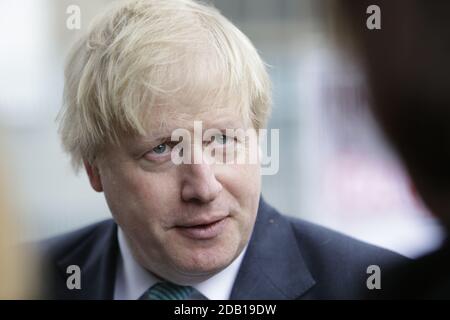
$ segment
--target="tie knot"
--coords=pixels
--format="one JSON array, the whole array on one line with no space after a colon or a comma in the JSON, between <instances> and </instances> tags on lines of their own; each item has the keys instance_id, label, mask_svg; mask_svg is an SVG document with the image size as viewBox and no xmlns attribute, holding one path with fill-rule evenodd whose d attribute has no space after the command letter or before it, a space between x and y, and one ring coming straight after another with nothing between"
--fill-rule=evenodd
<instances>
[{"instance_id":1,"label":"tie knot","mask_svg":"<svg viewBox=\"0 0 450 320\"><path fill-rule=\"evenodd\" d=\"M151 287L146 294L148 299L153 300L184 300L188 298L193 292L194 288L190 286L183 286L168 282L159 282Z\"/></svg>"}]
</instances>

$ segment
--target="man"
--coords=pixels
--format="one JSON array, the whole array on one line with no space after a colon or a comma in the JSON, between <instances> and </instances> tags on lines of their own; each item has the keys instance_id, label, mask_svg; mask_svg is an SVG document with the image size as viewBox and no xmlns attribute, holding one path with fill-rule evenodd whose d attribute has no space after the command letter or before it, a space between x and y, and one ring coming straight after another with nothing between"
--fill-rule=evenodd
<instances>
[{"instance_id":1,"label":"man","mask_svg":"<svg viewBox=\"0 0 450 320\"><path fill-rule=\"evenodd\" d=\"M241 157L248 159L259 143L257 131L265 126L270 108L270 82L263 63L249 40L213 7L188 0L148 0L122 2L101 16L73 49L65 73L65 103L59 119L62 141L76 168L84 166L93 189L104 194L113 218L46 242L46 253L49 263L49 293L52 298L81 299L296 299L358 298L357 291L367 290L367 269L371 264L383 268L401 259L398 255L360 242L315 225L281 215L261 198L261 177L259 161L235 161ZM68 288L68 266L80 267L81 284ZM190 134L195 134L196 122L201 122L203 139L190 141ZM246 137L227 133L234 130L246 131ZM182 129L182 139L174 141L174 132Z\"/></svg>"},{"instance_id":2,"label":"man","mask_svg":"<svg viewBox=\"0 0 450 320\"><path fill-rule=\"evenodd\" d=\"M391 288L382 294L382 298L450 299L450 243L448 237L450 225L450 64L448 59L450 48L450 32L448 16L450 5L448 1L440 0L431 2L422 0L406 0L388 1L376 1L381 11L381 30L372 31L365 28L361 18L372 1L344 1L340 3L343 15L341 21L346 21L356 55L360 58L367 72L373 96L372 110L386 136L398 153L413 181L418 194L434 216L441 222L446 234L446 238L439 249L416 260L408 262L386 275L385 280L393 279Z\"/></svg>"}]
</instances>

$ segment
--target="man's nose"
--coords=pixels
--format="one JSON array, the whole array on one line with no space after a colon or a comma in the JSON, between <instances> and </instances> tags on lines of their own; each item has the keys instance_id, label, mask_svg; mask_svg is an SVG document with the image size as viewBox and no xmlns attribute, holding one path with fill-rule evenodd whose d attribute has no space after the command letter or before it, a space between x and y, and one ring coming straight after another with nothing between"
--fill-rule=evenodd
<instances>
[{"instance_id":1,"label":"man's nose","mask_svg":"<svg viewBox=\"0 0 450 320\"><path fill-rule=\"evenodd\" d=\"M190 201L195 200L206 203L214 200L222 190L222 184L216 179L212 165L205 163L201 163L197 164L185 164L183 170L183 182L181 192L181 196L184 201Z\"/></svg>"}]
</instances>

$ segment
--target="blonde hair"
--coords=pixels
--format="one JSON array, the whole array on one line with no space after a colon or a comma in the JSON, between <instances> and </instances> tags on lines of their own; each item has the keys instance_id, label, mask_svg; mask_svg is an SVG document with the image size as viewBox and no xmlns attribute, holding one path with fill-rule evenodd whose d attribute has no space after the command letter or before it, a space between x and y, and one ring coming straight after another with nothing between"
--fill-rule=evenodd
<instances>
[{"instance_id":1,"label":"blonde hair","mask_svg":"<svg viewBox=\"0 0 450 320\"><path fill-rule=\"evenodd\" d=\"M87 32L71 49L65 71L64 104L57 118L64 149L71 155L74 168L79 169L84 159L91 163L100 149L109 143L118 143L123 135L144 135L152 106L158 104L184 100L188 98L207 99L218 102L231 97L239 100L236 106L246 121L250 121L255 129L265 127L271 106L271 83L264 64L250 40L212 6L190 0L132 0L118 3L96 19Z\"/></svg>"}]
</instances>

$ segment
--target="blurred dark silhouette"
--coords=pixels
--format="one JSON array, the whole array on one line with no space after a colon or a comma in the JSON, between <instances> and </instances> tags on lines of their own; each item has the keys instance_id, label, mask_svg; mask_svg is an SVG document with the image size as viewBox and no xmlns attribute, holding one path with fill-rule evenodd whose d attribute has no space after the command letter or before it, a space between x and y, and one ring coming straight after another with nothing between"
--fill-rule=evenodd
<instances>
[{"instance_id":1,"label":"blurred dark silhouette","mask_svg":"<svg viewBox=\"0 0 450 320\"><path fill-rule=\"evenodd\" d=\"M401 157L413 181L418 192L427 206L446 228L447 238L439 250L403 266L388 274L383 274L383 281L395 280L395 289L383 292L383 298L450 299L450 247L448 237L450 226L450 18L450 1L401 0L389 1L363 1L342 0L331 3L332 17L336 19L340 44L354 54L355 59L359 59L367 74L372 96L371 108L386 136ZM366 26L366 20L371 15L366 13L367 6L377 4L381 10L381 30L369 30Z\"/></svg>"}]
</instances>

